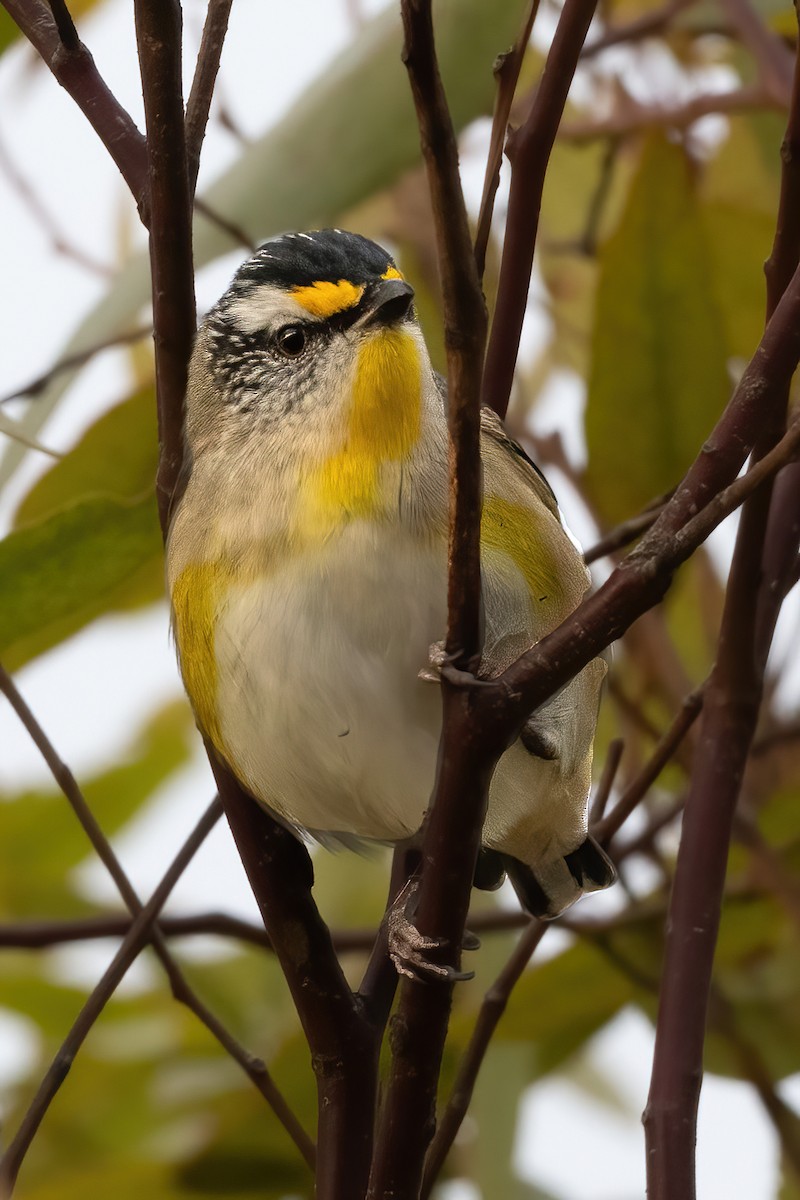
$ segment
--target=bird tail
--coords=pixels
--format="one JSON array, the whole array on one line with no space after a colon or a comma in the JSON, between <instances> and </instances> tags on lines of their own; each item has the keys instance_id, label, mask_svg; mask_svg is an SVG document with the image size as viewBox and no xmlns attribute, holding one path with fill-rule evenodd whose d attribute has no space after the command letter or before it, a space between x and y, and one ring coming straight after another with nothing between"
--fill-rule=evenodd
<instances>
[{"instance_id":1,"label":"bird tail","mask_svg":"<svg viewBox=\"0 0 800 1200\"><path fill-rule=\"evenodd\" d=\"M585 893L601 890L613 884L617 876L616 870L611 860L595 839L589 835L576 850L556 859L538 863L535 870L512 856L502 855L503 862L512 884L522 905L531 915L544 919L551 919L559 915Z\"/></svg>"}]
</instances>

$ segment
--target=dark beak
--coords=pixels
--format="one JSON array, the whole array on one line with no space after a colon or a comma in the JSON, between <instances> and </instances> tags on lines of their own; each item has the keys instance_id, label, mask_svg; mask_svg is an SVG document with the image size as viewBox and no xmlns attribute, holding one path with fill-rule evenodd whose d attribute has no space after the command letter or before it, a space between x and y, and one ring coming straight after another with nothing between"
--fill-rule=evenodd
<instances>
[{"instance_id":1,"label":"dark beak","mask_svg":"<svg viewBox=\"0 0 800 1200\"><path fill-rule=\"evenodd\" d=\"M360 327L376 324L388 325L396 323L405 318L411 307L414 291L408 283L399 279L389 279L370 284L361 303L359 316L355 326Z\"/></svg>"}]
</instances>

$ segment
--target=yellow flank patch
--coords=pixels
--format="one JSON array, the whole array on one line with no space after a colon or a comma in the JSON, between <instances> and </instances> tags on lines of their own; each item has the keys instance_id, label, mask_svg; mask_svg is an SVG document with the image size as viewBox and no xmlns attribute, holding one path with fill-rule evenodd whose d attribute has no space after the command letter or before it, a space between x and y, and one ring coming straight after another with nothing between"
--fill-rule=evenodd
<instances>
[{"instance_id":1,"label":"yellow flank patch","mask_svg":"<svg viewBox=\"0 0 800 1200\"><path fill-rule=\"evenodd\" d=\"M481 547L505 553L524 577L534 608L540 610L543 605L549 610L560 611L566 598L562 581L562 563L552 517L542 505L541 511L495 496L489 496L484 500L481 528Z\"/></svg>"},{"instance_id":2,"label":"yellow flank patch","mask_svg":"<svg viewBox=\"0 0 800 1200\"><path fill-rule=\"evenodd\" d=\"M290 295L314 317L325 319L337 313L353 307L359 302L364 292L364 285L358 286L342 278L339 282L318 281L309 286L293 288Z\"/></svg>"},{"instance_id":3,"label":"yellow flank patch","mask_svg":"<svg viewBox=\"0 0 800 1200\"><path fill-rule=\"evenodd\" d=\"M397 279L401 280L405 279L403 275L395 266L389 266L386 271L382 274L381 278L385 280Z\"/></svg>"},{"instance_id":4,"label":"yellow flank patch","mask_svg":"<svg viewBox=\"0 0 800 1200\"><path fill-rule=\"evenodd\" d=\"M312 534L327 533L348 519L379 515L385 510L385 498L381 495L380 470L384 463L402 461L409 456L419 437L421 413L421 365L416 344L412 336L401 330L384 327L361 348L356 367L351 402L345 417L344 443L310 475L308 482L308 520Z\"/></svg>"},{"instance_id":5,"label":"yellow flank patch","mask_svg":"<svg viewBox=\"0 0 800 1200\"><path fill-rule=\"evenodd\" d=\"M234 570L218 562L191 564L179 574L172 591L173 623L181 670L185 686L191 700L200 729L222 755L224 750L217 708L217 670L215 650L215 632L220 609L226 592L233 582Z\"/></svg>"}]
</instances>

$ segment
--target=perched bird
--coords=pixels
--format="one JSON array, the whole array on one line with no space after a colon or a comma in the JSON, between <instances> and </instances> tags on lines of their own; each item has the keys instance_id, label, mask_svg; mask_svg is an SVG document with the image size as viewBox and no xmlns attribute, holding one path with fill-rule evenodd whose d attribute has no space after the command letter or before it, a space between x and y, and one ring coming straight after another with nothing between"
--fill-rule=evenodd
<instances>
[{"instance_id":1,"label":"perched bird","mask_svg":"<svg viewBox=\"0 0 800 1200\"><path fill-rule=\"evenodd\" d=\"M446 628L448 473L445 381L434 373L412 305L413 291L384 249L356 234L331 229L276 237L242 265L197 332L185 405L185 474L167 542L167 569L179 663L199 727L248 792L294 830L324 842L401 841L418 831L431 796L441 722L441 698L430 680L429 652ZM492 782L476 883L496 886L507 871L524 907L538 916L554 917L584 893L610 885L614 867L586 831L592 745L605 662L597 658L535 714L500 760ZM485 641L480 674L495 676L576 608L589 583L588 572L563 525L550 487L492 412L483 411L481 441L484 487L481 547Z\"/></svg>"}]
</instances>

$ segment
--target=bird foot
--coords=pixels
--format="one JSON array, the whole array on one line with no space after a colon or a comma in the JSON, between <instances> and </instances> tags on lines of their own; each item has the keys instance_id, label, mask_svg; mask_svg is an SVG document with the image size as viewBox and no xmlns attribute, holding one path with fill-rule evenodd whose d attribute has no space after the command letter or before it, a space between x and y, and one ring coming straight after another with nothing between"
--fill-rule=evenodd
<instances>
[{"instance_id":1,"label":"bird foot","mask_svg":"<svg viewBox=\"0 0 800 1200\"><path fill-rule=\"evenodd\" d=\"M443 669L449 662L449 656L446 651L444 641L439 641L430 645L428 666L419 669L418 678L427 682L440 683Z\"/></svg>"},{"instance_id":2,"label":"bird foot","mask_svg":"<svg viewBox=\"0 0 800 1200\"><path fill-rule=\"evenodd\" d=\"M474 977L474 972L461 972L451 965L432 961L428 952L444 949L447 945L446 939L429 938L422 935L413 923L408 912L416 907L418 884L417 880L410 880L401 891L387 913L387 932L389 956L399 975L419 981L442 981L457 982L466 981ZM480 943L473 933L465 931L462 947L468 950L478 949Z\"/></svg>"}]
</instances>

